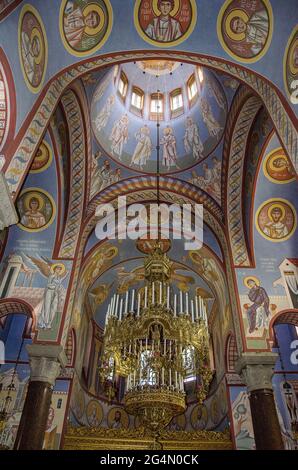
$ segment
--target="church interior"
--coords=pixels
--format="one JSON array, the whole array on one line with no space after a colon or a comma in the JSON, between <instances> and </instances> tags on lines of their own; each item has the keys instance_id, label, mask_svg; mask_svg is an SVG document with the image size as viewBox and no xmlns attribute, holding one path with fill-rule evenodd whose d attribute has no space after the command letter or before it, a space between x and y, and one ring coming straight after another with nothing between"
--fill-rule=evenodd
<instances>
[{"instance_id":1,"label":"church interior","mask_svg":"<svg viewBox=\"0 0 298 470\"><path fill-rule=\"evenodd\" d=\"M0 441L0 449L7 450L298 450L298 271L297 200L298 6L294 0L199 0L46 0L0 0ZM193 216L198 205L203 209L202 244L186 249L174 218L166 231L168 211L174 204L177 209L187 206ZM100 238L99 228L104 219L99 207L109 207L120 220L119 198L126 203L126 224L118 224L114 238L108 231ZM158 203L161 209L154 227L155 239L147 228L151 205ZM134 236L133 216L136 209L143 235Z\"/></svg>"}]
</instances>

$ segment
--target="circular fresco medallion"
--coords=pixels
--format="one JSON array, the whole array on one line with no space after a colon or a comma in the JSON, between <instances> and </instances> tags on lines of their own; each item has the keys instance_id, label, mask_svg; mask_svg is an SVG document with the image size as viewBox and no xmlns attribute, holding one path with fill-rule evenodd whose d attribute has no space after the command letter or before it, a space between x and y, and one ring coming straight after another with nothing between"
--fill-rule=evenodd
<instances>
[{"instance_id":1,"label":"circular fresco medallion","mask_svg":"<svg viewBox=\"0 0 298 470\"><path fill-rule=\"evenodd\" d=\"M39 173L44 171L51 165L52 159L52 153L51 149L49 145L46 141L43 141L40 145L36 153L30 168L30 173Z\"/></svg>"},{"instance_id":2,"label":"circular fresco medallion","mask_svg":"<svg viewBox=\"0 0 298 470\"><path fill-rule=\"evenodd\" d=\"M187 39L193 31L196 24L197 16L196 0L135 0L134 18L135 26L140 36L147 42L152 45L160 47L169 47L178 45Z\"/></svg>"},{"instance_id":3,"label":"circular fresco medallion","mask_svg":"<svg viewBox=\"0 0 298 470\"><path fill-rule=\"evenodd\" d=\"M49 193L39 188L28 188L22 192L16 202L20 218L19 227L24 230L30 232L39 232L44 230L50 226L55 218L56 210L55 202Z\"/></svg>"},{"instance_id":4,"label":"circular fresco medallion","mask_svg":"<svg viewBox=\"0 0 298 470\"><path fill-rule=\"evenodd\" d=\"M241 62L250 63L257 61L267 52L272 38L273 28L273 16L271 6L269 0L259 0L240 2L237 0L226 0L220 11L217 22L217 28L218 36L222 46L227 53L235 59Z\"/></svg>"},{"instance_id":5,"label":"circular fresco medallion","mask_svg":"<svg viewBox=\"0 0 298 470\"><path fill-rule=\"evenodd\" d=\"M127 412L122 408L118 407L114 407L109 411L108 415L107 420L109 428L115 429L128 428L129 424L129 418Z\"/></svg>"},{"instance_id":6,"label":"circular fresco medallion","mask_svg":"<svg viewBox=\"0 0 298 470\"><path fill-rule=\"evenodd\" d=\"M296 177L295 171L293 169L291 163L285 153L281 147L270 152L266 157L263 164L263 170L266 177L271 181L278 184L283 184L295 181Z\"/></svg>"},{"instance_id":7,"label":"circular fresco medallion","mask_svg":"<svg viewBox=\"0 0 298 470\"><path fill-rule=\"evenodd\" d=\"M256 227L259 232L263 237L272 242L281 242L289 239L293 234L296 228L297 222L295 209L290 202L284 199L274 199L274 198L266 201L258 208L255 219Z\"/></svg>"},{"instance_id":8,"label":"circular fresco medallion","mask_svg":"<svg viewBox=\"0 0 298 470\"><path fill-rule=\"evenodd\" d=\"M102 47L108 38L112 30L113 14L111 5L109 0L63 0L61 4L60 13L60 32L63 43L68 52L73 55L80 57L90 55Z\"/></svg>"},{"instance_id":9,"label":"circular fresco medallion","mask_svg":"<svg viewBox=\"0 0 298 470\"><path fill-rule=\"evenodd\" d=\"M45 29L41 18L37 10L30 5L25 5L20 14L18 31L19 49L19 54L21 66L25 81L29 89L34 93L38 93L42 86L45 76L48 57L48 48Z\"/></svg>"},{"instance_id":10,"label":"circular fresco medallion","mask_svg":"<svg viewBox=\"0 0 298 470\"><path fill-rule=\"evenodd\" d=\"M91 427L97 427L101 424L103 417L103 411L102 407L98 401L96 400L90 400L88 404L86 410L86 415L88 423Z\"/></svg>"}]
</instances>

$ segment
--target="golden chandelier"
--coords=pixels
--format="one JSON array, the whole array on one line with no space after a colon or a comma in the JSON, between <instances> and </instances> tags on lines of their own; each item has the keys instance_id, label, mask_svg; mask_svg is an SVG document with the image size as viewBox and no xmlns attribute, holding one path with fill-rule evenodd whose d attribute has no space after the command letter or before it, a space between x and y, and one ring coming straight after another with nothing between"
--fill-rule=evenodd
<instances>
[{"instance_id":1,"label":"golden chandelier","mask_svg":"<svg viewBox=\"0 0 298 470\"><path fill-rule=\"evenodd\" d=\"M157 434L163 428L168 425L173 417L184 412L186 408L186 395L184 389L184 382L190 370L199 380L198 402L202 402L206 396L212 375L209 365L209 340L206 307L202 298L198 297L190 301L188 293L173 294L170 281L171 262L157 242L152 252L145 260L145 285L138 291L136 300L135 290L127 291L125 297L115 294L110 302L106 318L102 359L100 370L102 381L112 384L118 375L126 378L124 401L127 412L138 417L141 425Z\"/></svg>"}]
</instances>

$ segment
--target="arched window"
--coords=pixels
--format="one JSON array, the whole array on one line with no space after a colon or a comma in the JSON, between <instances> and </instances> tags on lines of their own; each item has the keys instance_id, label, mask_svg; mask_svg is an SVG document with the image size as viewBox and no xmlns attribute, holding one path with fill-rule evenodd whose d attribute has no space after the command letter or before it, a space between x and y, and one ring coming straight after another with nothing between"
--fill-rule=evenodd
<instances>
[{"instance_id":1,"label":"arched window","mask_svg":"<svg viewBox=\"0 0 298 470\"><path fill-rule=\"evenodd\" d=\"M183 99L182 90L181 88L177 88L170 93L170 100L171 118L177 117L177 116L181 115L184 111Z\"/></svg>"},{"instance_id":2,"label":"arched window","mask_svg":"<svg viewBox=\"0 0 298 470\"><path fill-rule=\"evenodd\" d=\"M193 105L196 100L198 93L198 88L196 80L195 74L192 74L190 78L188 79L187 84L187 88L189 101L191 106Z\"/></svg>"},{"instance_id":3,"label":"arched window","mask_svg":"<svg viewBox=\"0 0 298 470\"><path fill-rule=\"evenodd\" d=\"M164 118L164 95L160 93L153 93L152 95L151 93L150 108L150 119L153 120L158 120L156 119L163 120Z\"/></svg>"},{"instance_id":4,"label":"arched window","mask_svg":"<svg viewBox=\"0 0 298 470\"><path fill-rule=\"evenodd\" d=\"M124 101L127 93L128 85L128 81L127 77L123 71L122 71L120 75L120 76L118 84L118 93Z\"/></svg>"},{"instance_id":5,"label":"arched window","mask_svg":"<svg viewBox=\"0 0 298 470\"><path fill-rule=\"evenodd\" d=\"M137 114L138 115L142 116L142 113L144 105L144 94L143 90L135 86L132 87L131 104L131 111Z\"/></svg>"}]
</instances>

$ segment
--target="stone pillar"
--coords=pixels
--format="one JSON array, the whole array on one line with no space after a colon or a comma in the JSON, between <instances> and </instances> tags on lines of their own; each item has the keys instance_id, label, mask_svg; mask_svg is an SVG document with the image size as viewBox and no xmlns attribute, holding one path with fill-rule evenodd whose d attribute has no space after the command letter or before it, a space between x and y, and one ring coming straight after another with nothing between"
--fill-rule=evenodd
<instances>
[{"instance_id":1,"label":"stone pillar","mask_svg":"<svg viewBox=\"0 0 298 470\"><path fill-rule=\"evenodd\" d=\"M35 344L27 346L29 356L31 372L26 398L14 447L15 450L41 450L43 443L54 384L60 372L60 368L65 366L66 362L66 358L62 346L56 345L44 345Z\"/></svg>"},{"instance_id":2,"label":"stone pillar","mask_svg":"<svg viewBox=\"0 0 298 470\"><path fill-rule=\"evenodd\" d=\"M278 354L274 353L257 353L242 353L236 364L236 371L242 378L247 386L249 396L256 446L256 450L281 450L284 448L281 434L280 426L277 414L272 385L272 379L275 364Z\"/></svg>"}]
</instances>

